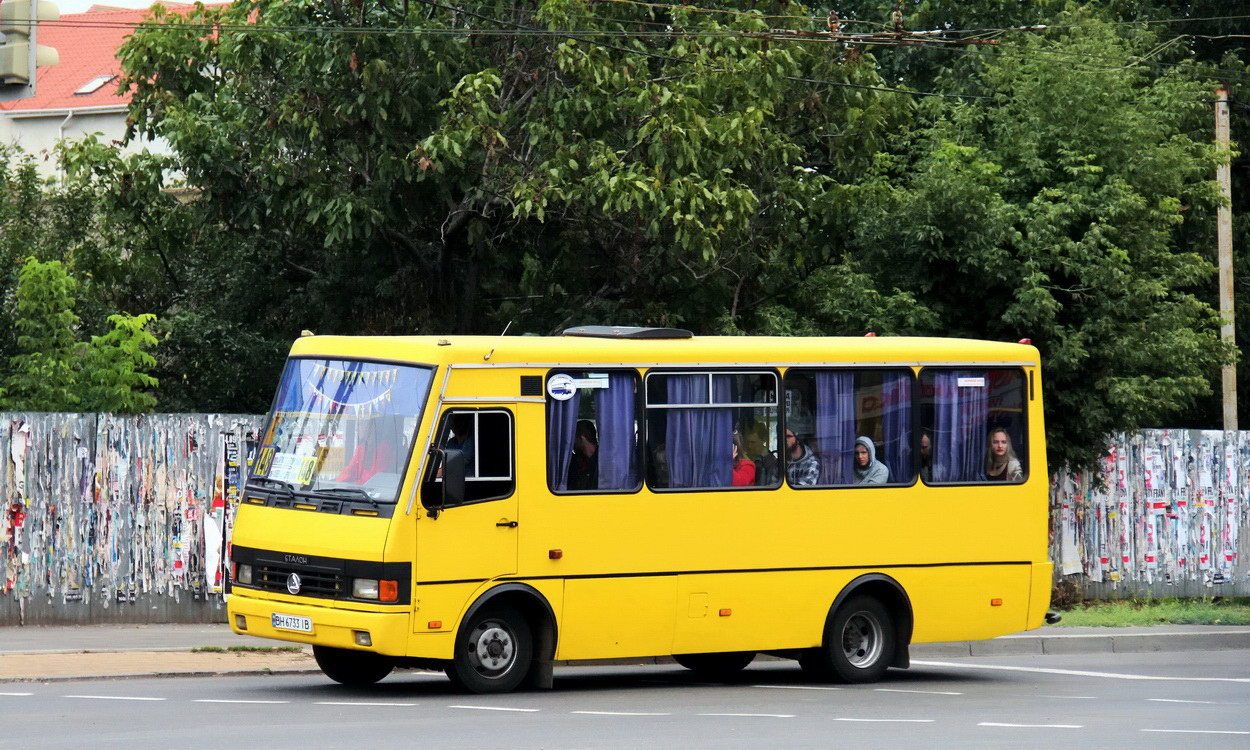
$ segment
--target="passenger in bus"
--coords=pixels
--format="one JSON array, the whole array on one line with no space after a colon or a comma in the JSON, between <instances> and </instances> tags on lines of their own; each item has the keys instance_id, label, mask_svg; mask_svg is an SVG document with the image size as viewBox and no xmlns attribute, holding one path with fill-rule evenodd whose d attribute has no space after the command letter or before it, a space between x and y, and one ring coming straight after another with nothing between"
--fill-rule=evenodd
<instances>
[{"instance_id":1,"label":"passenger in bus","mask_svg":"<svg viewBox=\"0 0 1250 750\"><path fill-rule=\"evenodd\" d=\"M990 481L1019 482L1023 481L1023 473L1021 464L1013 450L1010 436L1004 428L995 428L989 434L985 467L986 479Z\"/></svg>"},{"instance_id":2,"label":"passenger in bus","mask_svg":"<svg viewBox=\"0 0 1250 750\"><path fill-rule=\"evenodd\" d=\"M926 429L921 431L919 453L920 461L920 473L921 479L927 483L932 481L932 439L929 431Z\"/></svg>"},{"instance_id":3,"label":"passenger in bus","mask_svg":"<svg viewBox=\"0 0 1250 750\"><path fill-rule=\"evenodd\" d=\"M756 464L744 454L742 437L735 432L732 443L732 465L733 471L732 482L733 486L754 486L756 477Z\"/></svg>"},{"instance_id":4,"label":"passenger in bus","mask_svg":"<svg viewBox=\"0 0 1250 750\"><path fill-rule=\"evenodd\" d=\"M444 446L447 449L461 450L464 458L464 469L466 477L476 477L474 462L475 458L474 425L474 419L471 413L454 413L451 419L451 428L452 434L448 436ZM443 475L440 466L439 476Z\"/></svg>"},{"instance_id":5,"label":"passenger in bus","mask_svg":"<svg viewBox=\"0 0 1250 750\"><path fill-rule=\"evenodd\" d=\"M591 420L579 420L575 427L574 448L568 471L568 489L574 491L598 490L598 453L597 428Z\"/></svg>"},{"instance_id":6,"label":"passenger in bus","mask_svg":"<svg viewBox=\"0 0 1250 750\"><path fill-rule=\"evenodd\" d=\"M812 451L798 439L794 430L787 428L785 433L786 437L786 446L788 462L786 470L789 483L793 486L814 486L819 482L820 468L819 461Z\"/></svg>"},{"instance_id":7,"label":"passenger in bus","mask_svg":"<svg viewBox=\"0 0 1250 750\"><path fill-rule=\"evenodd\" d=\"M856 485L880 485L887 484L889 480L889 469L885 464L877 460L875 445L871 438L865 436L861 436L856 439L854 468Z\"/></svg>"}]
</instances>

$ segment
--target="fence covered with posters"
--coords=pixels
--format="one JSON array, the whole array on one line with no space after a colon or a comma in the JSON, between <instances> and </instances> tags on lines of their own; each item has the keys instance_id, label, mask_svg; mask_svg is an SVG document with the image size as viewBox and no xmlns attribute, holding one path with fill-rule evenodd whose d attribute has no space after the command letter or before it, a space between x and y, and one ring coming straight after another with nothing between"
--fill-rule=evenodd
<instances>
[{"instance_id":1,"label":"fence covered with posters","mask_svg":"<svg viewBox=\"0 0 1250 750\"><path fill-rule=\"evenodd\" d=\"M191 622L224 620L225 550L247 462L261 420L259 416L190 414L125 416L105 414L41 413L0 413L0 571L0 625L117 622Z\"/></svg>"},{"instance_id":2,"label":"fence covered with posters","mask_svg":"<svg viewBox=\"0 0 1250 750\"><path fill-rule=\"evenodd\" d=\"M1056 580L1070 579L1085 598L1250 596L1250 446L1250 432L1182 430L1145 430L1115 437L1098 472L1054 476L1051 495L1051 557L1056 566Z\"/></svg>"},{"instance_id":3,"label":"fence covered with posters","mask_svg":"<svg viewBox=\"0 0 1250 750\"><path fill-rule=\"evenodd\" d=\"M102 414L6 413L0 421L0 625L69 623L224 621L225 559L233 517L261 416L192 414L122 416ZM1250 595L1250 432L1150 430L1117 437L1098 473L1057 474L1052 482L1051 551L1058 579L1072 580L1087 597Z\"/></svg>"}]
</instances>

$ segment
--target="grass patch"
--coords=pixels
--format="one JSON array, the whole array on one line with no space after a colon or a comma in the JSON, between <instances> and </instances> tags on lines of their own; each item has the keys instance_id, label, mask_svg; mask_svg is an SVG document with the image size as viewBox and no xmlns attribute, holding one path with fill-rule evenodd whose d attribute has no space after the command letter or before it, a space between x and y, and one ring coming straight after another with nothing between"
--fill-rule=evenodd
<instances>
[{"instance_id":1,"label":"grass patch","mask_svg":"<svg viewBox=\"0 0 1250 750\"><path fill-rule=\"evenodd\" d=\"M191 649L191 653L298 653L303 651L303 648L298 646L283 646L279 647L265 646L251 646L237 645L228 647L210 646L199 647Z\"/></svg>"},{"instance_id":2,"label":"grass patch","mask_svg":"<svg viewBox=\"0 0 1250 750\"><path fill-rule=\"evenodd\" d=\"M1075 605L1070 609L1062 612L1063 618L1058 626L1095 626L1118 627L1158 625L1162 624L1225 625L1250 625L1250 598L1215 598L1211 599L1138 599L1118 601L1093 601Z\"/></svg>"}]
</instances>

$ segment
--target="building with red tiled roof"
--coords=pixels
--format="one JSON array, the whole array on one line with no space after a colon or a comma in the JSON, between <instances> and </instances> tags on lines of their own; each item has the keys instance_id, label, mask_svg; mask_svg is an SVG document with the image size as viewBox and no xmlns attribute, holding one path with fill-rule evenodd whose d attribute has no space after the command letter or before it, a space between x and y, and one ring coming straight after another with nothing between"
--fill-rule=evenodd
<instances>
[{"instance_id":1,"label":"building with red tiled roof","mask_svg":"<svg viewBox=\"0 0 1250 750\"><path fill-rule=\"evenodd\" d=\"M58 65L38 68L36 80L36 93L33 97L0 103L0 142L15 143L29 153L40 157L51 153L59 140L97 133L103 142L119 141L124 135L129 92L117 93L121 66L115 54L135 25L145 21L149 9L127 9L95 4L85 13L63 15L58 22L40 24L37 44L56 48L60 57ZM127 150L166 151L162 142L147 142L128 145ZM48 174L57 172L55 159L40 159L41 170ZM191 8L189 4L162 2L168 8Z\"/></svg>"}]
</instances>

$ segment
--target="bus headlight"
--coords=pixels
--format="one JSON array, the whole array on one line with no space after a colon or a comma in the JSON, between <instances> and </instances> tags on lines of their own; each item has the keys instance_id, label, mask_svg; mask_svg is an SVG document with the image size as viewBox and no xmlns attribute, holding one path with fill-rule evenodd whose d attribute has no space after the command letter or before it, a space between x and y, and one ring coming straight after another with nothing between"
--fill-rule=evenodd
<instances>
[{"instance_id":1,"label":"bus headlight","mask_svg":"<svg viewBox=\"0 0 1250 750\"><path fill-rule=\"evenodd\" d=\"M353 579L352 592L353 598L378 600L379 596L379 581L375 579L367 579L358 578Z\"/></svg>"},{"instance_id":2,"label":"bus headlight","mask_svg":"<svg viewBox=\"0 0 1250 750\"><path fill-rule=\"evenodd\" d=\"M251 585L253 582L253 566L245 564L237 564L235 572L235 582L245 585Z\"/></svg>"}]
</instances>

